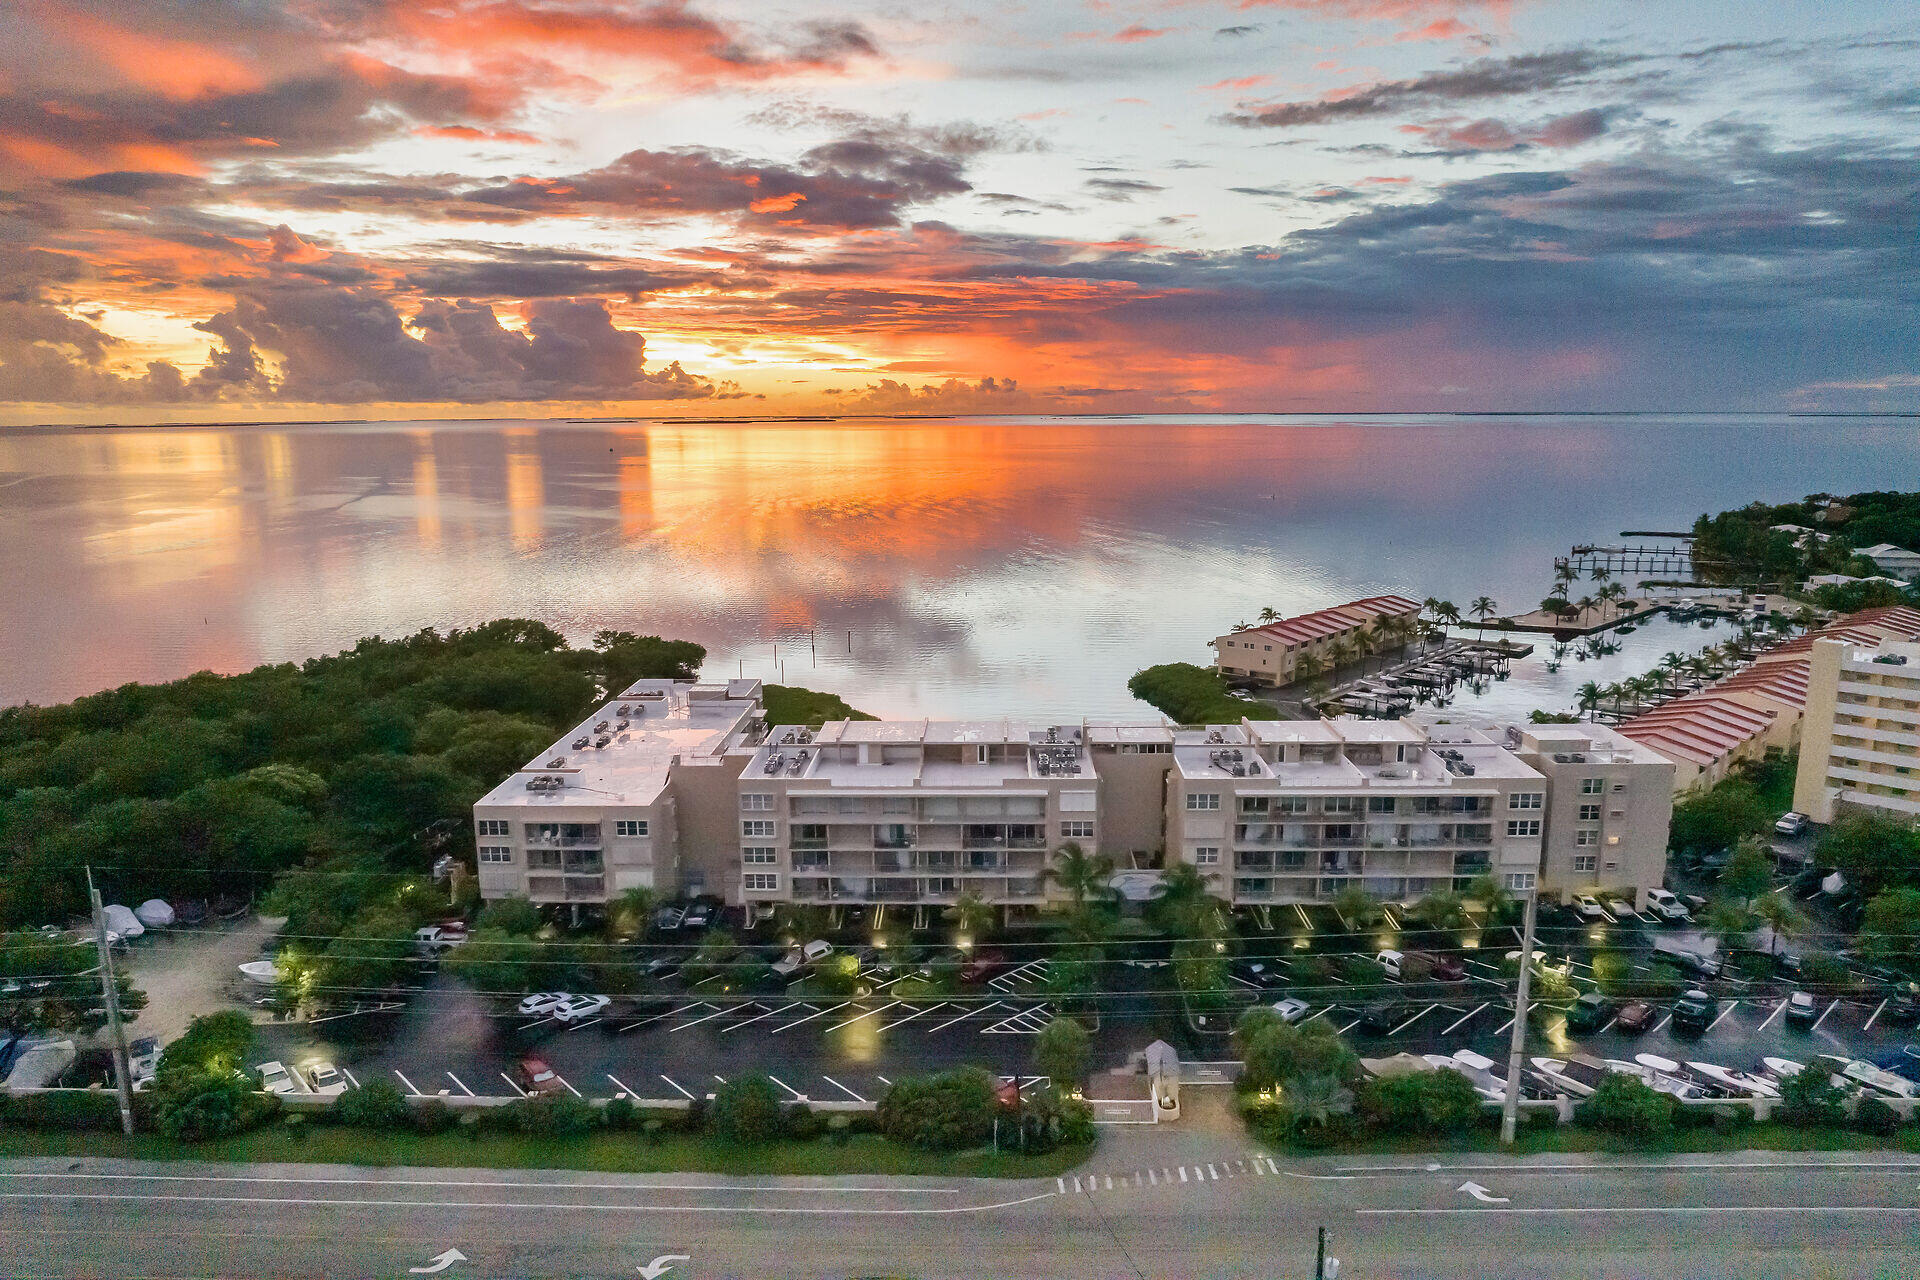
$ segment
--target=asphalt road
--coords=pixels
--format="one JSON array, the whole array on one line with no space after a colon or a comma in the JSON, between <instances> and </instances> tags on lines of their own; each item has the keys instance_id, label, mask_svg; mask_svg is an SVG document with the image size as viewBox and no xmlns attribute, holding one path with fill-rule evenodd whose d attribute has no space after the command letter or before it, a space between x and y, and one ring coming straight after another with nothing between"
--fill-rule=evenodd
<instances>
[{"instance_id":1,"label":"asphalt road","mask_svg":"<svg viewBox=\"0 0 1920 1280\"><path fill-rule=\"evenodd\" d=\"M630 1277L661 1258L656 1275L695 1277L1309 1277L1316 1227L1327 1227L1343 1277L1910 1277L1920 1270L1920 1158L1883 1154L1710 1156L1671 1159L1442 1157L1269 1161L1247 1146L1196 1157L1189 1142L1144 1132L1063 1179L1021 1182L913 1179L766 1179L291 1166L234 1166L57 1160L0 1164L0 1253L8 1277L279 1277L283 1276Z\"/></svg>"}]
</instances>

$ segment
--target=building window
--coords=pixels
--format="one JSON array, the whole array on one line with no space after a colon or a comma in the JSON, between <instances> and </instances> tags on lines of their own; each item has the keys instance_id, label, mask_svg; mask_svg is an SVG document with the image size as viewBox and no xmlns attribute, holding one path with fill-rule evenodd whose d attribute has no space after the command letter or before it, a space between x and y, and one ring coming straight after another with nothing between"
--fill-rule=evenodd
<instances>
[{"instance_id":1,"label":"building window","mask_svg":"<svg viewBox=\"0 0 1920 1280\"><path fill-rule=\"evenodd\" d=\"M1276 807L1277 812L1288 815L1306 815L1310 810L1310 803L1307 797L1294 796L1280 798Z\"/></svg>"},{"instance_id":2,"label":"building window","mask_svg":"<svg viewBox=\"0 0 1920 1280\"><path fill-rule=\"evenodd\" d=\"M1332 796L1324 798L1323 811L1330 814L1337 813L1352 813L1357 811L1357 798L1350 796Z\"/></svg>"},{"instance_id":3,"label":"building window","mask_svg":"<svg viewBox=\"0 0 1920 1280\"><path fill-rule=\"evenodd\" d=\"M506 820L492 819L483 819L478 821L478 834L482 836L504 837L509 835L509 824Z\"/></svg>"},{"instance_id":4,"label":"building window","mask_svg":"<svg viewBox=\"0 0 1920 1280\"><path fill-rule=\"evenodd\" d=\"M1514 793L1509 796L1509 809L1514 810L1536 810L1543 807L1543 793Z\"/></svg>"},{"instance_id":5,"label":"building window","mask_svg":"<svg viewBox=\"0 0 1920 1280\"><path fill-rule=\"evenodd\" d=\"M772 838L775 834L775 823L770 820L742 820L742 836Z\"/></svg>"},{"instance_id":6,"label":"building window","mask_svg":"<svg viewBox=\"0 0 1920 1280\"><path fill-rule=\"evenodd\" d=\"M1599 833L1595 830L1588 829L1575 831L1575 845L1584 847L1597 845Z\"/></svg>"},{"instance_id":7,"label":"building window","mask_svg":"<svg viewBox=\"0 0 1920 1280\"><path fill-rule=\"evenodd\" d=\"M1185 801L1185 808L1189 811L1217 811L1220 806L1220 796L1216 793L1187 793Z\"/></svg>"},{"instance_id":8,"label":"building window","mask_svg":"<svg viewBox=\"0 0 1920 1280\"><path fill-rule=\"evenodd\" d=\"M1573 871L1578 874L1591 873L1595 872L1597 867L1597 855L1589 854L1587 855L1575 855L1572 860Z\"/></svg>"},{"instance_id":9,"label":"building window","mask_svg":"<svg viewBox=\"0 0 1920 1280\"><path fill-rule=\"evenodd\" d=\"M1218 847L1208 846L1197 846L1194 851L1194 864L1199 865L1217 865L1220 860L1220 851Z\"/></svg>"},{"instance_id":10,"label":"building window","mask_svg":"<svg viewBox=\"0 0 1920 1280\"><path fill-rule=\"evenodd\" d=\"M769 793L744 793L741 797L741 809L748 811L770 811L773 807L773 795Z\"/></svg>"},{"instance_id":11,"label":"building window","mask_svg":"<svg viewBox=\"0 0 1920 1280\"><path fill-rule=\"evenodd\" d=\"M1393 797L1370 797L1368 803L1368 812L1376 814L1392 814L1396 812L1397 800Z\"/></svg>"},{"instance_id":12,"label":"building window","mask_svg":"<svg viewBox=\"0 0 1920 1280\"><path fill-rule=\"evenodd\" d=\"M749 846L742 849L742 862L751 865L773 865L776 861L776 852L774 848L763 846Z\"/></svg>"},{"instance_id":13,"label":"building window","mask_svg":"<svg viewBox=\"0 0 1920 1280\"><path fill-rule=\"evenodd\" d=\"M1090 821L1067 821L1061 823L1061 835L1063 839L1091 839L1094 834L1094 824Z\"/></svg>"},{"instance_id":14,"label":"building window","mask_svg":"<svg viewBox=\"0 0 1920 1280\"><path fill-rule=\"evenodd\" d=\"M1527 872L1523 873L1508 873L1505 877L1505 887L1510 891L1529 891L1535 887L1535 873Z\"/></svg>"},{"instance_id":15,"label":"building window","mask_svg":"<svg viewBox=\"0 0 1920 1280\"><path fill-rule=\"evenodd\" d=\"M744 873L743 878L743 890L750 892L770 892L777 891L779 886L779 875L775 873Z\"/></svg>"},{"instance_id":16,"label":"building window","mask_svg":"<svg viewBox=\"0 0 1920 1280\"><path fill-rule=\"evenodd\" d=\"M1601 805L1597 803L1591 804L1580 804L1578 811L1578 821L1599 821L1601 817Z\"/></svg>"},{"instance_id":17,"label":"building window","mask_svg":"<svg viewBox=\"0 0 1920 1280\"><path fill-rule=\"evenodd\" d=\"M620 837L638 838L649 836L649 822L644 820L615 820L615 836Z\"/></svg>"},{"instance_id":18,"label":"building window","mask_svg":"<svg viewBox=\"0 0 1920 1280\"><path fill-rule=\"evenodd\" d=\"M479 846L478 851L478 859L481 864L510 864L512 860L512 851L510 847L502 846Z\"/></svg>"},{"instance_id":19,"label":"building window","mask_svg":"<svg viewBox=\"0 0 1920 1280\"><path fill-rule=\"evenodd\" d=\"M1581 795L1598 795L1603 793L1604 787L1604 778L1587 778L1582 780Z\"/></svg>"},{"instance_id":20,"label":"building window","mask_svg":"<svg viewBox=\"0 0 1920 1280\"><path fill-rule=\"evenodd\" d=\"M1617 781L1612 784L1612 792L1616 794L1624 793L1627 789L1626 783L1621 781Z\"/></svg>"},{"instance_id":21,"label":"building window","mask_svg":"<svg viewBox=\"0 0 1920 1280\"><path fill-rule=\"evenodd\" d=\"M1536 837L1540 835L1541 823L1539 819L1525 819L1521 820L1509 820L1506 825L1506 835L1511 838L1524 837Z\"/></svg>"}]
</instances>

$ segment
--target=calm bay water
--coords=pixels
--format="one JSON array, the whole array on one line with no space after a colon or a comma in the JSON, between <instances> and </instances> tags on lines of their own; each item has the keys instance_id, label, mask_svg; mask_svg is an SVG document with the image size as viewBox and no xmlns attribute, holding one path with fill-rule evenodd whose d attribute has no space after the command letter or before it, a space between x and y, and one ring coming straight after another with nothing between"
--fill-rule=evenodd
<instances>
[{"instance_id":1,"label":"calm bay water","mask_svg":"<svg viewBox=\"0 0 1920 1280\"><path fill-rule=\"evenodd\" d=\"M1003 419L736 425L516 421L0 432L0 703L59 700L116 684L314 656L372 635L514 615L544 619L578 642L605 626L693 639L709 647L709 676L751 675L837 691L861 708L888 715L1099 715L1145 711L1124 689L1133 670L1161 660L1210 661L1206 639L1269 605L1286 614L1385 591L1528 608L1547 592L1553 554L1630 529L1685 529L1700 511L1825 491L1912 487L1920 475L1920 431L1911 419L1805 419L1744 416ZM1638 671L1666 648L1699 647L1712 634L1656 625L1604 664L1568 664L1558 678L1526 666L1473 703L1492 712L1567 705L1574 684Z\"/></svg>"}]
</instances>

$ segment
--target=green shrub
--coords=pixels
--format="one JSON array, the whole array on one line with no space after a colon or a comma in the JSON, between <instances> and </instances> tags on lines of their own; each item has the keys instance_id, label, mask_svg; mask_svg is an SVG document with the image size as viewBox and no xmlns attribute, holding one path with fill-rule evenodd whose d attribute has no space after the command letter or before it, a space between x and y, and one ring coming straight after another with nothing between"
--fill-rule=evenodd
<instances>
[{"instance_id":1,"label":"green shrub","mask_svg":"<svg viewBox=\"0 0 1920 1280\"><path fill-rule=\"evenodd\" d=\"M603 1119L608 1127L614 1129L625 1129L632 1126L636 1112L635 1104L629 1097L616 1097L608 1102L603 1112Z\"/></svg>"},{"instance_id":2,"label":"green shrub","mask_svg":"<svg viewBox=\"0 0 1920 1280\"><path fill-rule=\"evenodd\" d=\"M570 1096L549 1094L517 1100L501 1109L514 1113L513 1120L519 1131L527 1135L548 1138L569 1138L583 1136L591 1130L594 1120L593 1110L584 1100Z\"/></svg>"},{"instance_id":3,"label":"green shrub","mask_svg":"<svg viewBox=\"0 0 1920 1280\"><path fill-rule=\"evenodd\" d=\"M444 1133L459 1124L460 1116L451 1106L437 1098L428 1101L412 1111L412 1122L416 1130L424 1134Z\"/></svg>"},{"instance_id":4,"label":"green shrub","mask_svg":"<svg viewBox=\"0 0 1920 1280\"><path fill-rule=\"evenodd\" d=\"M1765 981L1774 977L1774 965L1770 956L1757 952L1742 952L1735 958L1734 966L1741 977L1755 981Z\"/></svg>"},{"instance_id":5,"label":"green shrub","mask_svg":"<svg viewBox=\"0 0 1920 1280\"><path fill-rule=\"evenodd\" d=\"M826 1127L829 1140L834 1146L846 1146L853 1131L853 1117L847 1113L836 1113L828 1118Z\"/></svg>"},{"instance_id":6,"label":"green shrub","mask_svg":"<svg viewBox=\"0 0 1920 1280\"><path fill-rule=\"evenodd\" d=\"M284 1116L283 1121L283 1131L289 1140L298 1142L305 1139L309 1125L309 1117L302 1113L291 1113Z\"/></svg>"},{"instance_id":7,"label":"green shrub","mask_svg":"<svg viewBox=\"0 0 1920 1280\"><path fill-rule=\"evenodd\" d=\"M767 1076L755 1073L736 1076L721 1086L712 1100L707 1119L708 1126L715 1135L725 1141L749 1144L769 1142L781 1136L783 1129L782 1102L777 1088Z\"/></svg>"},{"instance_id":8,"label":"green shrub","mask_svg":"<svg viewBox=\"0 0 1920 1280\"><path fill-rule=\"evenodd\" d=\"M1471 1126L1484 1114L1480 1099L1471 1082L1457 1070L1445 1069L1366 1079L1356 1089L1356 1107L1361 1117L1370 1125L1382 1131L1429 1134L1458 1132Z\"/></svg>"},{"instance_id":9,"label":"green shrub","mask_svg":"<svg viewBox=\"0 0 1920 1280\"><path fill-rule=\"evenodd\" d=\"M1845 989L1852 985L1852 973L1838 956L1822 951L1809 951L1802 958L1800 979L1806 988L1833 991Z\"/></svg>"},{"instance_id":10,"label":"green shrub","mask_svg":"<svg viewBox=\"0 0 1920 1280\"><path fill-rule=\"evenodd\" d=\"M352 1127L374 1130L384 1130L407 1126L411 1118L407 1098L394 1083L381 1079L374 1079L365 1085L347 1090L338 1096L331 1112L338 1123Z\"/></svg>"},{"instance_id":11,"label":"green shrub","mask_svg":"<svg viewBox=\"0 0 1920 1280\"><path fill-rule=\"evenodd\" d=\"M163 1087L173 1078L214 1072L219 1073L241 1069L257 1042L257 1033L247 1013L232 1010L194 1017L181 1037L164 1046L156 1067L156 1084Z\"/></svg>"},{"instance_id":12,"label":"green shrub","mask_svg":"<svg viewBox=\"0 0 1920 1280\"><path fill-rule=\"evenodd\" d=\"M1590 1127L1630 1137L1640 1137L1666 1134L1673 1128L1676 1100L1655 1090L1637 1077L1621 1073L1610 1073L1596 1088L1594 1093L1580 1104L1576 1114L1581 1123Z\"/></svg>"},{"instance_id":13,"label":"green shrub","mask_svg":"<svg viewBox=\"0 0 1920 1280\"><path fill-rule=\"evenodd\" d=\"M175 1074L170 1082L161 1088L155 1116L162 1134L184 1141L196 1141L248 1131L272 1119L281 1109L278 1097L258 1091L249 1079L234 1073Z\"/></svg>"},{"instance_id":14,"label":"green shrub","mask_svg":"<svg viewBox=\"0 0 1920 1280\"><path fill-rule=\"evenodd\" d=\"M0 1125L25 1129L115 1132L120 1128L117 1094L103 1091L62 1091L0 1095Z\"/></svg>"},{"instance_id":15,"label":"green shrub","mask_svg":"<svg viewBox=\"0 0 1920 1280\"><path fill-rule=\"evenodd\" d=\"M883 1098L877 1111L880 1129L888 1138L903 1144L933 1150L955 1150L978 1146L991 1135L996 1103L993 1077L978 1067L967 1067L896 1081Z\"/></svg>"},{"instance_id":16,"label":"green shrub","mask_svg":"<svg viewBox=\"0 0 1920 1280\"><path fill-rule=\"evenodd\" d=\"M1864 1097L1858 1103L1853 1120L1854 1126L1863 1132L1883 1136L1894 1134L1901 1122L1901 1117L1889 1104L1878 1098Z\"/></svg>"},{"instance_id":17,"label":"green shrub","mask_svg":"<svg viewBox=\"0 0 1920 1280\"><path fill-rule=\"evenodd\" d=\"M1355 986L1374 987L1381 985L1385 978L1385 971L1382 966L1370 958L1354 956L1341 961L1340 976L1347 982Z\"/></svg>"},{"instance_id":18,"label":"green shrub","mask_svg":"<svg viewBox=\"0 0 1920 1280\"><path fill-rule=\"evenodd\" d=\"M1804 1127L1838 1127L1845 1122L1845 1102L1847 1090L1834 1082L1826 1068L1815 1063L1789 1077L1781 1086L1781 1116L1787 1123Z\"/></svg>"},{"instance_id":19,"label":"green shrub","mask_svg":"<svg viewBox=\"0 0 1920 1280\"><path fill-rule=\"evenodd\" d=\"M822 1118L804 1102L794 1102L786 1108L784 1119L784 1130L787 1136L797 1141L809 1141L819 1137L823 1126Z\"/></svg>"}]
</instances>

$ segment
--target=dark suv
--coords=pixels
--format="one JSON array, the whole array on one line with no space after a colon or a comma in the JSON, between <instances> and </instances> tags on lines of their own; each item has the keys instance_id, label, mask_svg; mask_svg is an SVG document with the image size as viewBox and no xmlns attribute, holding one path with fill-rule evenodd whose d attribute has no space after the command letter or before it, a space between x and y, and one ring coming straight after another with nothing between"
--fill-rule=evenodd
<instances>
[{"instance_id":1,"label":"dark suv","mask_svg":"<svg viewBox=\"0 0 1920 1280\"><path fill-rule=\"evenodd\" d=\"M1672 1012L1672 1028L1674 1032L1695 1035L1703 1033L1711 1022L1717 1009L1717 1001L1706 992L1697 988L1685 991L1674 1004Z\"/></svg>"}]
</instances>

